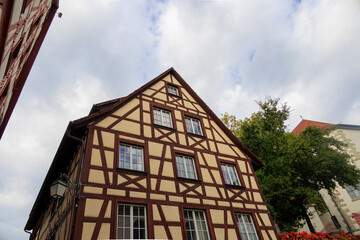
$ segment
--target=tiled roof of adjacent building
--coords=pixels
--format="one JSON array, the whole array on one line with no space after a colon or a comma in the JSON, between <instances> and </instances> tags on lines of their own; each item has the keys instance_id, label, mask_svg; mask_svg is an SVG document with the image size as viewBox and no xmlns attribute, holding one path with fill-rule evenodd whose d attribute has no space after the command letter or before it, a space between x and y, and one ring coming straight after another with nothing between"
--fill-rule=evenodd
<instances>
[{"instance_id":1,"label":"tiled roof of adjacent building","mask_svg":"<svg viewBox=\"0 0 360 240\"><path fill-rule=\"evenodd\" d=\"M325 129L331 127L336 126L336 124L333 124L321 122L309 120L303 120L294 128L295 129L291 132L298 136L302 130L303 131L306 127L310 126L314 126L317 127L321 129Z\"/></svg>"}]
</instances>

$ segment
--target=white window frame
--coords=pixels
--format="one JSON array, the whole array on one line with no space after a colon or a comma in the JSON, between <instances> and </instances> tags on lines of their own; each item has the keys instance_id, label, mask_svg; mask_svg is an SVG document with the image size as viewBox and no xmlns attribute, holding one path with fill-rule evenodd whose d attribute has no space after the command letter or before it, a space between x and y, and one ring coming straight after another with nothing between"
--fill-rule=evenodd
<instances>
[{"instance_id":1,"label":"white window frame","mask_svg":"<svg viewBox=\"0 0 360 240\"><path fill-rule=\"evenodd\" d=\"M143 147L133 145L122 143L120 143L119 148L119 168L124 169L128 169L138 171L144 171L144 151ZM133 164L133 152L135 149L140 150L141 150L141 169L134 169ZM130 164L129 162L130 167L129 168L125 167L125 158L123 161L121 158L121 146L128 147L129 147L130 151L129 149L130 159ZM124 162L124 166L122 167L120 163L120 162Z\"/></svg>"},{"instance_id":2,"label":"white window frame","mask_svg":"<svg viewBox=\"0 0 360 240\"><path fill-rule=\"evenodd\" d=\"M173 128L172 118L171 111L166 110L156 107L153 108L154 120L154 124L155 124L171 128ZM161 120L160 118L160 123L155 117L155 112L159 112L160 114L159 113ZM165 114L168 114L169 118L169 123L168 125L165 121Z\"/></svg>"},{"instance_id":3,"label":"white window frame","mask_svg":"<svg viewBox=\"0 0 360 240\"><path fill-rule=\"evenodd\" d=\"M170 85L168 85L168 93L173 95L180 96L179 94L179 90L178 87Z\"/></svg>"},{"instance_id":4,"label":"white window frame","mask_svg":"<svg viewBox=\"0 0 360 240\"><path fill-rule=\"evenodd\" d=\"M359 199L360 197L360 184L358 184L354 186L346 185L345 184L345 189L351 198L352 199Z\"/></svg>"},{"instance_id":5,"label":"white window frame","mask_svg":"<svg viewBox=\"0 0 360 240\"><path fill-rule=\"evenodd\" d=\"M221 166L223 174L225 180L225 184L237 186L242 186L238 175L237 173L236 166L231 164L223 163L221 163ZM227 182L227 178L224 176L226 176L225 171L229 177L230 182Z\"/></svg>"},{"instance_id":6,"label":"white window frame","mask_svg":"<svg viewBox=\"0 0 360 240\"><path fill-rule=\"evenodd\" d=\"M187 238L187 240L210 240L210 238L207 221L205 211L201 210L188 209L184 209L184 216L186 232L186 237L188 234L188 230L193 230L186 227L187 224L185 223L188 221L192 221L193 223L196 236L196 238L194 239L190 238L192 239ZM199 232L199 228L198 223L202 220L196 218L196 212L200 214L202 214L202 216L205 222L206 229L205 230L207 231L202 230L202 232L206 232L206 234L205 238L200 238ZM187 212L191 213L192 217L192 219L186 219L186 215L185 212Z\"/></svg>"},{"instance_id":7,"label":"white window frame","mask_svg":"<svg viewBox=\"0 0 360 240\"><path fill-rule=\"evenodd\" d=\"M187 132L194 134L203 136L202 128L200 120L198 119L186 116L185 119L186 128L187 128ZM199 127L200 133L196 133L195 131L196 127L197 123ZM188 121L186 121L187 120L188 120L190 121L190 125L188 125Z\"/></svg>"},{"instance_id":8,"label":"white window frame","mask_svg":"<svg viewBox=\"0 0 360 240\"><path fill-rule=\"evenodd\" d=\"M254 223L253 218L251 214L240 213L236 213L236 219L239 231L240 231L241 237L242 240L257 240L259 239L256 228ZM250 224L248 221L244 221L246 220L246 216L249 216L250 218ZM242 224L243 228L245 231L245 232L241 230L240 224ZM240 223L239 219L242 219L242 222Z\"/></svg>"},{"instance_id":9,"label":"white window frame","mask_svg":"<svg viewBox=\"0 0 360 240\"><path fill-rule=\"evenodd\" d=\"M176 157L177 171L179 177L188 178L189 179L193 179L197 180L198 179L197 174L195 162L194 158L190 156L180 155L181 154L176 154L175 157ZM188 165L186 163L186 159L190 159L192 163L193 171L194 169L195 178L193 178L189 176L189 172ZM179 166L177 166L181 164L182 165L185 171L185 177L184 176L180 176L179 171Z\"/></svg>"},{"instance_id":10,"label":"white window frame","mask_svg":"<svg viewBox=\"0 0 360 240\"><path fill-rule=\"evenodd\" d=\"M144 208L144 216L139 216L142 217L143 217L145 222L145 229L144 227L145 233L145 238L140 238L143 239L147 239L147 230L148 232L147 225L147 217L146 206L142 205L136 205L128 204L118 203L117 208L117 216L116 233L117 239L134 239L134 225L133 227L134 221L134 213L133 208L136 207L140 207ZM130 216L129 214L130 220L130 238L123 238L125 233L123 230L123 236L119 236L119 228L126 229L126 226L123 226L119 227L119 216L120 218L119 211L119 207L120 205L125 206L123 207L130 206ZM125 224L124 218L129 215L120 215L123 216L123 223ZM137 227L137 229L141 229L141 227Z\"/></svg>"}]
</instances>

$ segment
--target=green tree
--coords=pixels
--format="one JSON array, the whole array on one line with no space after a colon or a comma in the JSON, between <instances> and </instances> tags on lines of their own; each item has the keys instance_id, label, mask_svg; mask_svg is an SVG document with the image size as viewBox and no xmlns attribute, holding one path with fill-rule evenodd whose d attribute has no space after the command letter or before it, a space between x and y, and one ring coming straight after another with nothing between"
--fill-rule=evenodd
<instances>
[{"instance_id":1,"label":"green tree","mask_svg":"<svg viewBox=\"0 0 360 240\"><path fill-rule=\"evenodd\" d=\"M344 143L328 135L330 130L324 130L314 127L308 127L298 136L288 132L285 123L291 113L288 104L279 105L280 99L267 98L264 102L257 102L260 110L244 120L237 120L235 116L224 113L222 120L239 139L243 143L264 162L264 166L257 171L257 175L270 211L275 221L282 231L293 231L301 226L301 220L305 219L311 231L315 231L307 213L306 206L313 205L319 210L323 210L325 205L321 197L317 192L321 189L327 189L330 193L335 187L337 181L342 187L346 184L355 185L360 179L360 171L349 163L350 156L344 152Z\"/></svg>"}]
</instances>

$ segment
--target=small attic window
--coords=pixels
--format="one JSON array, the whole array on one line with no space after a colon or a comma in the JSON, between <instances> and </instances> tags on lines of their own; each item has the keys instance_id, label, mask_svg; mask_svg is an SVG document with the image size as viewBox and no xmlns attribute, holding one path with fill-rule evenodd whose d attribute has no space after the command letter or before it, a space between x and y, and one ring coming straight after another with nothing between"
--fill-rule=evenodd
<instances>
[{"instance_id":1,"label":"small attic window","mask_svg":"<svg viewBox=\"0 0 360 240\"><path fill-rule=\"evenodd\" d=\"M179 93L178 87L172 86L173 85L168 85L168 93L176 96L180 96Z\"/></svg>"}]
</instances>

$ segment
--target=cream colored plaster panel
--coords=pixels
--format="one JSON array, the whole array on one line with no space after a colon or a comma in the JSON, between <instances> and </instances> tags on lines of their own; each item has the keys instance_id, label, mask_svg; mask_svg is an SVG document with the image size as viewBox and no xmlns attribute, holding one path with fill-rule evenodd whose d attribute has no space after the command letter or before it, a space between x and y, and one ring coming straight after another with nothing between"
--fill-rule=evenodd
<instances>
[{"instance_id":1,"label":"cream colored plaster panel","mask_svg":"<svg viewBox=\"0 0 360 240\"><path fill-rule=\"evenodd\" d=\"M262 202L262 199L260 193L255 192L253 193L254 195L254 201L257 202Z\"/></svg>"},{"instance_id":2,"label":"cream colored plaster panel","mask_svg":"<svg viewBox=\"0 0 360 240\"><path fill-rule=\"evenodd\" d=\"M241 151L240 150L238 147L234 146L232 146L233 150L240 156L238 157L245 158L246 158L245 154Z\"/></svg>"},{"instance_id":3,"label":"cream colored plaster panel","mask_svg":"<svg viewBox=\"0 0 360 240\"><path fill-rule=\"evenodd\" d=\"M172 202L184 202L183 197L173 196L169 196L169 201Z\"/></svg>"},{"instance_id":4,"label":"cream colored plaster panel","mask_svg":"<svg viewBox=\"0 0 360 240\"><path fill-rule=\"evenodd\" d=\"M107 117L96 124L96 126L106 128L116 121L117 120L119 119L109 116Z\"/></svg>"},{"instance_id":5,"label":"cream colored plaster panel","mask_svg":"<svg viewBox=\"0 0 360 240\"><path fill-rule=\"evenodd\" d=\"M149 155L153 156L160 157L162 156L163 146L163 144L153 142L149 142L148 144L149 148Z\"/></svg>"},{"instance_id":6,"label":"cream colored plaster panel","mask_svg":"<svg viewBox=\"0 0 360 240\"><path fill-rule=\"evenodd\" d=\"M193 138L188 137L187 138L189 146L193 145L193 144L196 142L191 139Z\"/></svg>"},{"instance_id":7,"label":"cream colored plaster panel","mask_svg":"<svg viewBox=\"0 0 360 240\"><path fill-rule=\"evenodd\" d=\"M210 128L209 122L207 118L203 118L202 121L203 119L204 127L206 128Z\"/></svg>"},{"instance_id":8,"label":"cream colored plaster panel","mask_svg":"<svg viewBox=\"0 0 360 240\"><path fill-rule=\"evenodd\" d=\"M239 160L237 161L241 172L247 173L246 164L247 163L243 160Z\"/></svg>"},{"instance_id":9,"label":"cream colored plaster panel","mask_svg":"<svg viewBox=\"0 0 360 240\"><path fill-rule=\"evenodd\" d=\"M130 114L125 118L138 121L140 121L140 109L138 108Z\"/></svg>"},{"instance_id":10,"label":"cream colored plaster panel","mask_svg":"<svg viewBox=\"0 0 360 240\"><path fill-rule=\"evenodd\" d=\"M182 237L182 231L181 227L177 226L169 226L169 231L170 229L171 236L173 240L180 240L184 239Z\"/></svg>"},{"instance_id":11,"label":"cream colored plaster panel","mask_svg":"<svg viewBox=\"0 0 360 240\"><path fill-rule=\"evenodd\" d=\"M150 111L150 105L148 101L144 101L144 99L142 102L143 106L143 110L146 111Z\"/></svg>"},{"instance_id":12,"label":"cream colored plaster panel","mask_svg":"<svg viewBox=\"0 0 360 240\"><path fill-rule=\"evenodd\" d=\"M121 196L125 196L126 194L125 190L113 189L109 188L108 190L107 188L107 193L108 195Z\"/></svg>"},{"instance_id":13,"label":"cream colored plaster panel","mask_svg":"<svg viewBox=\"0 0 360 240\"><path fill-rule=\"evenodd\" d=\"M251 173L252 175L253 171L252 168L249 162L247 162L248 167L250 175Z\"/></svg>"},{"instance_id":14,"label":"cream colored plaster panel","mask_svg":"<svg viewBox=\"0 0 360 240\"><path fill-rule=\"evenodd\" d=\"M227 224L229 225L233 225L233 220L232 216L231 211L227 211Z\"/></svg>"},{"instance_id":15,"label":"cream colored plaster panel","mask_svg":"<svg viewBox=\"0 0 360 240\"><path fill-rule=\"evenodd\" d=\"M196 110L196 108L189 102L185 100L184 99L184 104L186 108L194 110Z\"/></svg>"},{"instance_id":16,"label":"cream colored plaster panel","mask_svg":"<svg viewBox=\"0 0 360 240\"><path fill-rule=\"evenodd\" d=\"M236 159L227 157L221 156L217 157L221 160L232 161L230 162L235 162L235 160Z\"/></svg>"},{"instance_id":17,"label":"cream colored plaster panel","mask_svg":"<svg viewBox=\"0 0 360 240\"><path fill-rule=\"evenodd\" d=\"M185 95L185 97L189 100L193 102L197 102L193 99L195 98L192 98L192 97L183 87L182 90L183 95Z\"/></svg>"},{"instance_id":18,"label":"cream colored plaster panel","mask_svg":"<svg viewBox=\"0 0 360 240\"><path fill-rule=\"evenodd\" d=\"M200 152L197 153L197 154L199 162L199 163L201 166L205 166L205 163L202 156Z\"/></svg>"},{"instance_id":19,"label":"cream colored plaster panel","mask_svg":"<svg viewBox=\"0 0 360 240\"><path fill-rule=\"evenodd\" d=\"M164 87L165 83L166 82L160 81L159 81L150 87L153 89L158 90L163 87Z\"/></svg>"},{"instance_id":20,"label":"cream colored plaster panel","mask_svg":"<svg viewBox=\"0 0 360 240\"><path fill-rule=\"evenodd\" d=\"M155 239L167 239L167 236L164 226L155 225L154 227L154 231Z\"/></svg>"},{"instance_id":21,"label":"cream colored plaster panel","mask_svg":"<svg viewBox=\"0 0 360 240\"><path fill-rule=\"evenodd\" d=\"M104 200L97 199L93 199L87 198L85 203L85 207L84 216L87 217L98 217Z\"/></svg>"},{"instance_id":22,"label":"cream colored plaster panel","mask_svg":"<svg viewBox=\"0 0 360 240\"><path fill-rule=\"evenodd\" d=\"M95 148L93 148L92 151L90 165L95 166L100 166L101 168L102 164L100 153L100 150Z\"/></svg>"},{"instance_id":23,"label":"cream colored plaster panel","mask_svg":"<svg viewBox=\"0 0 360 240\"><path fill-rule=\"evenodd\" d=\"M166 146L165 158L168 159L172 159L171 150L169 145Z\"/></svg>"},{"instance_id":24,"label":"cream colored plaster panel","mask_svg":"<svg viewBox=\"0 0 360 240\"><path fill-rule=\"evenodd\" d=\"M171 103L166 103L166 105L171 107L172 108L176 108L176 105L170 104Z\"/></svg>"},{"instance_id":25,"label":"cream colored plaster panel","mask_svg":"<svg viewBox=\"0 0 360 240\"><path fill-rule=\"evenodd\" d=\"M214 200L204 199L203 200L203 204L208 205L216 205L216 202Z\"/></svg>"},{"instance_id":26,"label":"cream colored plaster panel","mask_svg":"<svg viewBox=\"0 0 360 240\"><path fill-rule=\"evenodd\" d=\"M271 226L270 218L269 218L268 214L264 213L261 213L259 214L263 221L265 226Z\"/></svg>"},{"instance_id":27,"label":"cream colored plaster panel","mask_svg":"<svg viewBox=\"0 0 360 240\"><path fill-rule=\"evenodd\" d=\"M219 198L220 198L220 197L216 188L214 187L209 186L205 186L205 190L206 196L210 197Z\"/></svg>"},{"instance_id":28,"label":"cream colored plaster panel","mask_svg":"<svg viewBox=\"0 0 360 240\"><path fill-rule=\"evenodd\" d=\"M82 235L81 240L91 240L94 230L95 226L95 223L85 222L83 224Z\"/></svg>"},{"instance_id":29,"label":"cream colored plaster panel","mask_svg":"<svg viewBox=\"0 0 360 240\"><path fill-rule=\"evenodd\" d=\"M218 201L218 205L221 206L230 207L230 203L225 201Z\"/></svg>"},{"instance_id":30,"label":"cream colored plaster panel","mask_svg":"<svg viewBox=\"0 0 360 240\"><path fill-rule=\"evenodd\" d=\"M225 234L225 232L223 228L215 228L214 230L215 232L216 240L224 240L225 238L224 232Z\"/></svg>"},{"instance_id":31,"label":"cream colored plaster panel","mask_svg":"<svg viewBox=\"0 0 360 240\"><path fill-rule=\"evenodd\" d=\"M103 190L102 188L98 187L84 186L83 192L86 193L98 194L102 194Z\"/></svg>"},{"instance_id":32,"label":"cream colored plaster panel","mask_svg":"<svg viewBox=\"0 0 360 240\"><path fill-rule=\"evenodd\" d=\"M174 132L173 134L172 134L168 136L172 141L177 142L176 135Z\"/></svg>"},{"instance_id":33,"label":"cream colored plaster panel","mask_svg":"<svg viewBox=\"0 0 360 240\"><path fill-rule=\"evenodd\" d=\"M138 181L139 184L145 188L147 188L147 179L145 178L143 179Z\"/></svg>"},{"instance_id":34,"label":"cream colored plaster panel","mask_svg":"<svg viewBox=\"0 0 360 240\"><path fill-rule=\"evenodd\" d=\"M209 183L213 183L213 181L207 168L201 168L202 177L204 182Z\"/></svg>"},{"instance_id":35,"label":"cream colored plaster panel","mask_svg":"<svg viewBox=\"0 0 360 240\"><path fill-rule=\"evenodd\" d=\"M235 202L233 202L231 203L233 207L238 208L244 208L243 204L241 203Z\"/></svg>"},{"instance_id":36,"label":"cream colored plaster panel","mask_svg":"<svg viewBox=\"0 0 360 240\"><path fill-rule=\"evenodd\" d=\"M111 151L109 151L105 150L105 156L106 160L107 168L113 168L114 162L114 153Z\"/></svg>"},{"instance_id":37,"label":"cream colored plaster panel","mask_svg":"<svg viewBox=\"0 0 360 240\"><path fill-rule=\"evenodd\" d=\"M150 159L150 173L156 175L160 174L159 173L160 160Z\"/></svg>"},{"instance_id":38,"label":"cream colored plaster panel","mask_svg":"<svg viewBox=\"0 0 360 240\"><path fill-rule=\"evenodd\" d=\"M102 223L98 237L98 239L109 239L110 237L110 223Z\"/></svg>"},{"instance_id":39,"label":"cream colored plaster panel","mask_svg":"<svg viewBox=\"0 0 360 240\"><path fill-rule=\"evenodd\" d=\"M184 128L183 123L182 121L176 121L177 129L177 131L182 132L184 132Z\"/></svg>"},{"instance_id":40,"label":"cream colored plaster panel","mask_svg":"<svg viewBox=\"0 0 360 240\"><path fill-rule=\"evenodd\" d=\"M120 116L120 117L127 113L128 112L135 107L139 105L140 102L139 99L136 98L132 100L123 106L115 112L114 111L113 115Z\"/></svg>"},{"instance_id":41,"label":"cream colored plaster panel","mask_svg":"<svg viewBox=\"0 0 360 240\"><path fill-rule=\"evenodd\" d=\"M173 167L171 162L164 162L163 170L162 172L162 176L173 177L174 177Z\"/></svg>"},{"instance_id":42,"label":"cream colored plaster panel","mask_svg":"<svg viewBox=\"0 0 360 240\"><path fill-rule=\"evenodd\" d=\"M152 138L152 136L151 127L146 125L143 126L144 132L144 136L148 138Z\"/></svg>"},{"instance_id":43,"label":"cream colored plaster panel","mask_svg":"<svg viewBox=\"0 0 360 240\"><path fill-rule=\"evenodd\" d=\"M204 109L198 104L194 103L195 108L196 107L199 112L205 113Z\"/></svg>"},{"instance_id":44,"label":"cream colored plaster panel","mask_svg":"<svg viewBox=\"0 0 360 240\"><path fill-rule=\"evenodd\" d=\"M166 200L166 196L161 194L150 193L150 198L154 200L161 200L165 201Z\"/></svg>"},{"instance_id":45,"label":"cream colored plaster panel","mask_svg":"<svg viewBox=\"0 0 360 240\"><path fill-rule=\"evenodd\" d=\"M237 156L236 154L229 145L220 143L217 143L217 146L220 153L228 155Z\"/></svg>"},{"instance_id":46,"label":"cream colored plaster panel","mask_svg":"<svg viewBox=\"0 0 360 240\"><path fill-rule=\"evenodd\" d=\"M129 194L130 192L130 197L133 198L141 198L145 199L146 197L146 193L142 192L138 192L130 191Z\"/></svg>"},{"instance_id":47,"label":"cream colored plaster panel","mask_svg":"<svg viewBox=\"0 0 360 240\"><path fill-rule=\"evenodd\" d=\"M156 221L161 221L161 219L158 209L157 205L153 204L152 206L153 210L153 220Z\"/></svg>"},{"instance_id":48,"label":"cream colored plaster panel","mask_svg":"<svg viewBox=\"0 0 360 240\"><path fill-rule=\"evenodd\" d=\"M190 149L177 147L174 147L175 151L176 150L182 151L190 153L194 153L194 151Z\"/></svg>"},{"instance_id":49,"label":"cream colored plaster panel","mask_svg":"<svg viewBox=\"0 0 360 240\"><path fill-rule=\"evenodd\" d=\"M176 119L181 121L182 120L182 116L180 111L176 110L174 110L175 116Z\"/></svg>"},{"instance_id":50,"label":"cream colored plaster panel","mask_svg":"<svg viewBox=\"0 0 360 240\"><path fill-rule=\"evenodd\" d=\"M161 99L159 100L167 101L167 95L163 93L159 92L153 96L155 97L153 98Z\"/></svg>"},{"instance_id":51,"label":"cream colored plaster panel","mask_svg":"<svg viewBox=\"0 0 360 240\"><path fill-rule=\"evenodd\" d=\"M245 184L246 189L247 188L250 188L249 181L248 177L244 175L243 179Z\"/></svg>"},{"instance_id":52,"label":"cream colored plaster panel","mask_svg":"<svg viewBox=\"0 0 360 240\"><path fill-rule=\"evenodd\" d=\"M111 211L112 201L109 201L108 204L107 209L106 209L104 217L107 218L111 218Z\"/></svg>"},{"instance_id":53,"label":"cream colored plaster panel","mask_svg":"<svg viewBox=\"0 0 360 240\"><path fill-rule=\"evenodd\" d=\"M263 210L268 210L266 205L257 205L258 209Z\"/></svg>"},{"instance_id":54,"label":"cream colored plaster panel","mask_svg":"<svg viewBox=\"0 0 360 240\"><path fill-rule=\"evenodd\" d=\"M142 98L149 101L153 101L153 99L144 95L142 95Z\"/></svg>"},{"instance_id":55,"label":"cream colored plaster panel","mask_svg":"<svg viewBox=\"0 0 360 240\"><path fill-rule=\"evenodd\" d=\"M187 202L187 203L200 204L200 199L196 198L192 198L188 197L186 198Z\"/></svg>"},{"instance_id":56,"label":"cream colored plaster panel","mask_svg":"<svg viewBox=\"0 0 360 240\"><path fill-rule=\"evenodd\" d=\"M157 183L157 179L153 178L151 178L151 190L155 190L156 188Z\"/></svg>"},{"instance_id":57,"label":"cream colored plaster panel","mask_svg":"<svg viewBox=\"0 0 360 240\"><path fill-rule=\"evenodd\" d=\"M208 166L213 167L218 167L217 162L215 156L215 155L204 153L204 157L206 162L207 162Z\"/></svg>"},{"instance_id":58,"label":"cream colored plaster panel","mask_svg":"<svg viewBox=\"0 0 360 240\"><path fill-rule=\"evenodd\" d=\"M123 120L121 121L113 127L111 128L114 130L130 133L136 135L140 135L140 124L138 123L133 122L125 120Z\"/></svg>"},{"instance_id":59,"label":"cream colored plaster panel","mask_svg":"<svg viewBox=\"0 0 360 240\"><path fill-rule=\"evenodd\" d=\"M144 91L143 94L148 95L146 96L151 96L155 91L151 89L148 89Z\"/></svg>"},{"instance_id":60,"label":"cream colored plaster panel","mask_svg":"<svg viewBox=\"0 0 360 240\"><path fill-rule=\"evenodd\" d=\"M165 217L166 221L176 222L180 222L179 209L177 206L173 206L163 205L161 207Z\"/></svg>"},{"instance_id":61,"label":"cream colored plaster panel","mask_svg":"<svg viewBox=\"0 0 360 240\"><path fill-rule=\"evenodd\" d=\"M188 110L186 108L182 107L179 106L178 109L185 112Z\"/></svg>"},{"instance_id":62,"label":"cream colored plaster panel","mask_svg":"<svg viewBox=\"0 0 360 240\"><path fill-rule=\"evenodd\" d=\"M245 204L245 208L250 209L256 209L256 205L254 204Z\"/></svg>"},{"instance_id":63,"label":"cream colored plaster panel","mask_svg":"<svg viewBox=\"0 0 360 240\"><path fill-rule=\"evenodd\" d=\"M131 183L132 184L129 184L125 187L130 188L138 189L140 188L136 185Z\"/></svg>"},{"instance_id":64,"label":"cream colored plaster panel","mask_svg":"<svg viewBox=\"0 0 360 240\"><path fill-rule=\"evenodd\" d=\"M236 230L234 229L228 229L228 239L237 239L238 238L236 234Z\"/></svg>"},{"instance_id":65,"label":"cream colored plaster panel","mask_svg":"<svg viewBox=\"0 0 360 240\"><path fill-rule=\"evenodd\" d=\"M165 180L161 180L160 185L160 191L171 192L175 193L176 191L175 182L173 181Z\"/></svg>"},{"instance_id":66,"label":"cream colored plaster panel","mask_svg":"<svg viewBox=\"0 0 360 240\"><path fill-rule=\"evenodd\" d=\"M179 138L179 144L182 145L187 146L186 139L185 135L183 134L178 133L180 134L178 134Z\"/></svg>"},{"instance_id":67,"label":"cream colored plaster panel","mask_svg":"<svg viewBox=\"0 0 360 240\"><path fill-rule=\"evenodd\" d=\"M251 186L252 184L252 189L258 189L258 186L256 182L254 177L252 176L250 176Z\"/></svg>"},{"instance_id":68,"label":"cream colored plaster panel","mask_svg":"<svg viewBox=\"0 0 360 240\"><path fill-rule=\"evenodd\" d=\"M205 129L206 134L207 138L212 140L213 138L211 130L207 129Z\"/></svg>"},{"instance_id":69,"label":"cream colored plaster panel","mask_svg":"<svg viewBox=\"0 0 360 240\"><path fill-rule=\"evenodd\" d=\"M221 137L216 131L213 131L214 135L214 139L218 142L223 142L224 143L225 142Z\"/></svg>"},{"instance_id":70,"label":"cream colored plaster panel","mask_svg":"<svg viewBox=\"0 0 360 240\"><path fill-rule=\"evenodd\" d=\"M172 75L171 74L172 78L173 84L177 85L181 85L176 78Z\"/></svg>"},{"instance_id":71,"label":"cream colored plaster panel","mask_svg":"<svg viewBox=\"0 0 360 240\"><path fill-rule=\"evenodd\" d=\"M90 169L89 174L88 181L92 183L94 183L105 184L105 180L103 171L99 170Z\"/></svg>"},{"instance_id":72,"label":"cream colored plaster panel","mask_svg":"<svg viewBox=\"0 0 360 240\"><path fill-rule=\"evenodd\" d=\"M270 240L265 230L261 230L261 234L262 234L264 240Z\"/></svg>"},{"instance_id":73,"label":"cream colored plaster panel","mask_svg":"<svg viewBox=\"0 0 360 240\"><path fill-rule=\"evenodd\" d=\"M257 221L257 222L261 228L263 226L259 218L259 217L258 213L255 214Z\"/></svg>"},{"instance_id":74,"label":"cream colored plaster panel","mask_svg":"<svg viewBox=\"0 0 360 240\"><path fill-rule=\"evenodd\" d=\"M268 230L269 235L270 233L271 239L277 239L276 234L273 230Z\"/></svg>"},{"instance_id":75,"label":"cream colored plaster panel","mask_svg":"<svg viewBox=\"0 0 360 240\"><path fill-rule=\"evenodd\" d=\"M101 131L101 133L103 144L105 147L114 148L115 138L115 134L109 132Z\"/></svg>"},{"instance_id":76,"label":"cream colored plaster panel","mask_svg":"<svg viewBox=\"0 0 360 240\"><path fill-rule=\"evenodd\" d=\"M210 213L213 225L214 224L224 224L224 210L220 210L210 209Z\"/></svg>"},{"instance_id":77,"label":"cream colored plaster panel","mask_svg":"<svg viewBox=\"0 0 360 240\"><path fill-rule=\"evenodd\" d=\"M221 180L220 174L218 170L211 170L211 172L215 180L218 185L222 185L223 184L222 182L222 178Z\"/></svg>"},{"instance_id":78,"label":"cream colored plaster panel","mask_svg":"<svg viewBox=\"0 0 360 240\"><path fill-rule=\"evenodd\" d=\"M172 83L170 74L169 74L165 76L162 80L167 82Z\"/></svg>"},{"instance_id":79,"label":"cream colored plaster panel","mask_svg":"<svg viewBox=\"0 0 360 240\"><path fill-rule=\"evenodd\" d=\"M234 144L233 143L229 138L220 128L215 122L211 120L211 122L210 120L211 124L217 131L226 142L230 144Z\"/></svg>"},{"instance_id":80,"label":"cream colored plaster panel","mask_svg":"<svg viewBox=\"0 0 360 240\"><path fill-rule=\"evenodd\" d=\"M143 112L143 122L146 123L151 124L151 117L149 113Z\"/></svg>"},{"instance_id":81,"label":"cream colored plaster panel","mask_svg":"<svg viewBox=\"0 0 360 240\"><path fill-rule=\"evenodd\" d=\"M145 142L145 140L137 138L135 138L123 135L119 135L120 140L124 140L122 139L134 141L136 142L143 143Z\"/></svg>"},{"instance_id":82,"label":"cream colored plaster panel","mask_svg":"<svg viewBox=\"0 0 360 240\"><path fill-rule=\"evenodd\" d=\"M99 145L98 137L97 132L97 130L94 130L93 141L93 145Z\"/></svg>"}]
</instances>

